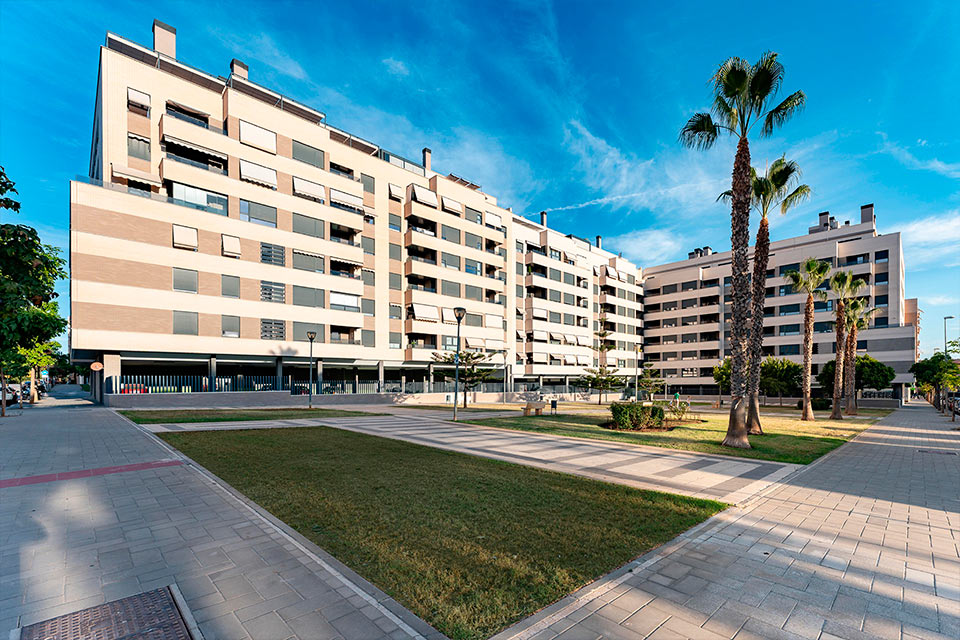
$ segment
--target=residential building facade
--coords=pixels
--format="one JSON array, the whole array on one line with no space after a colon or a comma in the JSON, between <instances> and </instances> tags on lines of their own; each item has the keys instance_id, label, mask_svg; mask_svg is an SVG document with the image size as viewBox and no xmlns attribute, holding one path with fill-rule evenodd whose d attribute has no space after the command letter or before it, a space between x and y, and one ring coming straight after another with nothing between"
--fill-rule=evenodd
<instances>
[{"instance_id":1,"label":"residential building facade","mask_svg":"<svg viewBox=\"0 0 960 640\"><path fill-rule=\"evenodd\" d=\"M917 359L919 320L917 300L904 298L904 257L899 233L878 234L873 204L861 206L859 224L840 223L826 212L820 214L818 224L809 228L807 235L772 242L766 280L763 353L768 356L784 357L802 363L805 295L794 292L785 275L809 257L828 261L834 269L848 270L867 283L858 295L878 310L871 318L869 328L858 333L858 354L866 353L895 369L894 394L900 397L913 378L908 369ZM711 370L729 353L731 252L714 253L709 246L692 251L686 260L645 268L645 356L660 372L671 390L684 394L713 395L718 393ZM813 373L835 357L834 296L823 284L828 299L815 302L813 357Z\"/></svg>"},{"instance_id":2,"label":"residential building facade","mask_svg":"<svg viewBox=\"0 0 960 640\"><path fill-rule=\"evenodd\" d=\"M460 329L462 349L486 352L502 386L563 389L597 361L594 331L602 325L611 330L608 358L625 367L635 366L642 325L642 273L638 267L588 241L565 235L519 217L468 179L434 172L429 148L414 162L328 124L324 114L252 81L246 64L234 59L227 77L210 75L176 59L176 29L156 21L152 49L109 33L101 50L89 172L70 184L71 355L75 362L103 364L95 380L107 394L136 390L133 376L182 375L209 380L238 375L308 379L312 344L317 377L333 390L430 391L440 387L432 356L457 349L456 306L467 310Z\"/></svg>"}]
</instances>

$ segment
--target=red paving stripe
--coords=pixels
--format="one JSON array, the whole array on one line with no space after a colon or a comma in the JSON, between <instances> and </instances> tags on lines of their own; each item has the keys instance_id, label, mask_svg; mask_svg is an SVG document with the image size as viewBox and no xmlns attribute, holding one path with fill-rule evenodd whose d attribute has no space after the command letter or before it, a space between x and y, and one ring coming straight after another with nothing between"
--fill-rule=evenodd
<instances>
[{"instance_id":1,"label":"red paving stripe","mask_svg":"<svg viewBox=\"0 0 960 640\"><path fill-rule=\"evenodd\" d=\"M164 467L182 465L180 460L161 460L150 462L138 463L81 470L40 475L0 480L0 489L12 487L95 476L126 472L152 469Z\"/></svg>"}]
</instances>

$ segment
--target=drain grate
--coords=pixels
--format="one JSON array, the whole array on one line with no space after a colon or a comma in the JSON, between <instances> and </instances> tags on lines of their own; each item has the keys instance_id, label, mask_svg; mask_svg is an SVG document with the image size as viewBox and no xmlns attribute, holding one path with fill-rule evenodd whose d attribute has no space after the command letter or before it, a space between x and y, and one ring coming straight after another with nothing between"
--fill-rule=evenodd
<instances>
[{"instance_id":1,"label":"drain grate","mask_svg":"<svg viewBox=\"0 0 960 640\"><path fill-rule=\"evenodd\" d=\"M23 627L20 636L20 640L192 640L169 588L164 587L47 620Z\"/></svg>"},{"instance_id":2,"label":"drain grate","mask_svg":"<svg viewBox=\"0 0 960 640\"><path fill-rule=\"evenodd\" d=\"M937 454L944 455L959 455L954 451L941 450L933 449L918 449L918 452L923 453Z\"/></svg>"}]
</instances>

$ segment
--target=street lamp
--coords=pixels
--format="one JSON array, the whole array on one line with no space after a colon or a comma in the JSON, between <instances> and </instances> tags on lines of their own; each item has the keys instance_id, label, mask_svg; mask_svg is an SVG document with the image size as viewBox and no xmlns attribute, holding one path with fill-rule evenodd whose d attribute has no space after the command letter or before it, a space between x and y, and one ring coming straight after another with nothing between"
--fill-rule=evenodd
<instances>
[{"instance_id":1,"label":"street lamp","mask_svg":"<svg viewBox=\"0 0 960 640\"><path fill-rule=\"evenodd\" d=\"M455 307L454 313L457 323L457 336L455 358L455 386L453 420L457 422L458 400L459 378L460 355L461 347L460 329L462 320L465 316L466 312L465 308L461 307Z\"/></svg>"},{"instance_id":2,"label":"street lamp","mask_svg":"<svg viewBox=\"0 0 960 640\"><path fill-rule=\"evenodd\" d=\"M310 360L309 369L309 404L308 408L312 410L313 380L313 373L314 365L312 349L314 341L317 335L317 332L311 330L306 333L309 343L309 362Z\"/></svg>"},{"instance_id":3,"label":"street lamp","mask_svg":"<svg viewBox=\"0 0 960 640\"><path fill-rule=\"evenodd\" d=\"M949 354L947 346L948 345L947 334L947 320L956 318L952 315L944 316L944 355L949 358Z\"/></svg>"}]
</instances>

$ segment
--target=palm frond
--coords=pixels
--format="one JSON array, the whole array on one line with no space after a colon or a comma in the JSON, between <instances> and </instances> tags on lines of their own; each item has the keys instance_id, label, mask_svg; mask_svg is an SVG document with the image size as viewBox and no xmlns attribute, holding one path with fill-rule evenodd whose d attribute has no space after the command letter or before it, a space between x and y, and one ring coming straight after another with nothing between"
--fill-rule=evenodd
<instances>
[{"instance_id":1,"label":"palm frond","mask_svg":"<svg viewBox=\"0 0 960 640\"><path fill-rule=\"evenodd\" d=\"M720 64L713 78L715 95L721 95L735 103L740 101L746 93L749 85L751 66L746 60L738 57L730 57Z\"/></svg>"},{"instance_id":2,"label":"palm frond","mask_svg":"<svg viewBox=\"0 0 960 640\"><path fill-rule=\"evenodd\" d=\"M768 100L779 92L784 72L783 65L777 61L777 53L768 51L764 53L753 67L750 74L749 99L755 111L760 112Z\"/></svg>"},{"instance_id":3,"label":"palm frond","mask_svg":"<svg viewBox=\"0 0 960 640\"><path fill-rule=\"evenodd\" d=\"M735 128L738 118L738 111L736 107L730 104L724 96L719 94L715 94L711 111L717 116L718 120L731 129Z\"/></svg>"},{"instance_id":4,"label":"palm frond","mask_svg":"<svg viewBox=\"0 0 960 640\"><path fill-rule=\"evenodd\" d=\"M801 91L796 91L767 113L764 120L764 124L761 130L761 136L767 136L771 135L773 131L781 126L791 117L801 111L805 104L805 94Z\"/></svg>"},{"instance_id":5,"label":"palm frond","mask_svg":"<svg viewBox=\"0 0 960 640\"><path fill-rule=\"evenodd\" d=\"M679 141L683 146L700 150L705 150L711 148L715 142L722 128L722 127L714 122L710 114L701 112L693 115L683 127L679 135Z\"/></svg>"},{"instance_id":6,"label":"palm frond","mask_svg":"<svg viewBox=\"0 0 960 640\"><path fill-rule=\"evenodd\" d=\"M725 203L729 203L732 199L733 194L732 190L727 190L718 195L716 201L718 202L722 201Z\"/></svg>"},{"instance_id":7,"label":"palm frond","mask_svg":"<svg viewBox=\"0 0 960 640\"><path fill-rule=\"evenodd\" d=\"M796 189L784 198L780 205L782 215L785 215L790 209L807 200L811 197L812 191L809 185L804 184L798 186Z\"/></svg>"}]
</instances>

